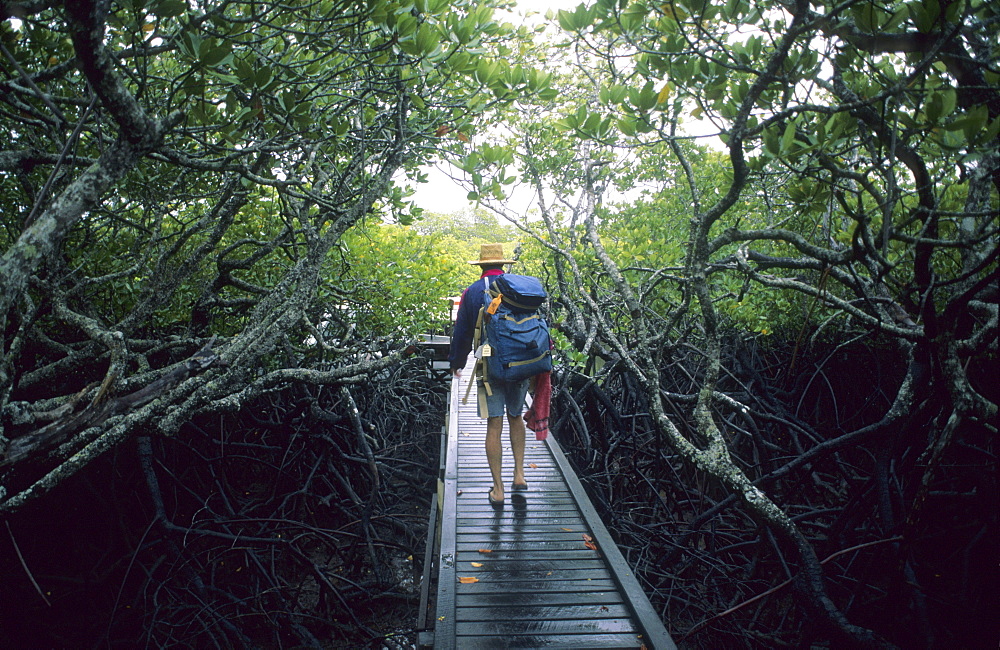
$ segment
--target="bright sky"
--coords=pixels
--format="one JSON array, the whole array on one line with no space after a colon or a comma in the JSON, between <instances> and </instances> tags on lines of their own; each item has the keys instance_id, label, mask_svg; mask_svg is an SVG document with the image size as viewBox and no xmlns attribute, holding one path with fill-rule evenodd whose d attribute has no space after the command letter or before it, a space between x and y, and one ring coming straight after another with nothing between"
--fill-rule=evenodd
<instances>
[{"instance_id":1,"label":"bright sky","mask_svg":"<svg viewBox=\"0 0 1000 650\"><path fill-rule=\"evenodd\" d=\"M430 182L417 185L413 199L418 206L430 211L441 213L448 213L459 212L474 205L467 200L467 191L456 184L442 172L435 168L426 169ZM519 9L523 11L533 10L542 16L550 9L554 10L563 9L574 9L584 0L518 0ZM525 203L523 210L527 209L530 198L526 197L520 200Z\"/></svg>"},{"instance_id":2,"label":"bright sky","mask_svg":"<svg viewBox=\"0 0 1000 650\"><path fill-rule=\"evenodd\" d=\"M429 182L417 185L413 199L418 206L430 211L441 213L454 213L469 209L474 205L467 200L467 191L455 183L445 174L436 168L426 168ZM542 16L549 10L574 9L584 0L518 0L519 9L526 11L531 10ZM519 214L527 213L533 202L533 195L529 190L519 191L515 190L507 202L507 207ZM683 131L698 135L709 135L715 133L714 127L707 121L703 123L687 123ZM721 146L721 142L716 138L701 141L709 146Z\"/></svg>"}]
</instances>

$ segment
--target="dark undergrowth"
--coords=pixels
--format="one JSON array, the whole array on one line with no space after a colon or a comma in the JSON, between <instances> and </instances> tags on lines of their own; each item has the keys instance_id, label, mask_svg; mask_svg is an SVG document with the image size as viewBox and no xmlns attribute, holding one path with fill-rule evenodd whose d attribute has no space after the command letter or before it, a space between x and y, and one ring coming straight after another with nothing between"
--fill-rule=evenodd
<instances>
[{"instance_id":1,"label":"dark undergrowth","mask_svg":"<svg viewBox=\"0 0 1000 650\"><path fill-rule=\"evenodd\" d=\"M367 383L341 387L295 387L246 406L236 414L210 417L188 424L176 437L132 439L9 520L9 529L0 531L0 581L3 585L0 618L4 647L191 647L409 647L417 608L429 499L434 490L447 386L427 376L425 361L416 358Z\"/></svg>"},{"instance_id":2,"label":"dark undergrowth","mask_svg":"<svg viewBox=\"0 0 1000 650\"><path fill-rule=\"evenodd\" d=\"M747 408L719 406L715 417L725 430L733 459L792 518L810 540L823 567L828 593L851 621L904 648L995 648L999 630L995 615L996 549L998 505L996 441L985 426L962 424L938 457L926 451L945 425L950 406L942 395L923 394L906 416L888 426L874 427L891 404L905 370L900 353L874 339L846 345L822 344L803 352L790 343L732 338L725 348L727 375L719 388ZM818 627L794 587L794 553L751 519L732 496L704 476L685 467L657 432L649 417L645 392L633 376L616 366L606 366L595 383L584 373L561 372L554 410L559 418L554 429L632 565L636 568L676 641L684 648L824 647L833 644L828 630ZM700 354L678 347L663 370L662 383L676 425L691 433L690 398L698 388ZM977 369L980 390L996 401L987 367Z\"/></svg>"}]
</instances>

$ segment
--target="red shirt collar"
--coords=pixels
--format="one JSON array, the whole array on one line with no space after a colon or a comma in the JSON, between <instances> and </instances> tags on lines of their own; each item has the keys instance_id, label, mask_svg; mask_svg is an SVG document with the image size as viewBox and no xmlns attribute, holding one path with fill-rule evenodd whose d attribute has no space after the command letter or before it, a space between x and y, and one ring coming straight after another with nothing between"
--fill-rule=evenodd
<instances>
[{"instance_id":1,"label":"red shirt collar","mask_svg":"<svg viewBox=\"0 0 1000 650\"><path fill-rule=\"evenodd\" d=\"M480 279L484 277L492 276L496 276L500 275L504 273L504 271L500 269L488 269L483 272Z\"/></svg>"}]
</instances>

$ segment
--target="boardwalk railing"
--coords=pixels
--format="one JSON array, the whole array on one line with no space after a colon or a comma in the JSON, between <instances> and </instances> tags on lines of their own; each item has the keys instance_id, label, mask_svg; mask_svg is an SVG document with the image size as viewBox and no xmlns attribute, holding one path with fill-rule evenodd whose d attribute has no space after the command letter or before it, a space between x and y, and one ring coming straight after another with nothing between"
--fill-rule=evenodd
<instances>
[{"instance_id":1,"label":"boardwalk railing","mask_svg":"<svg viewBox=\"0 0 1000 650\"><path fill-rule=\"evenodd\" d=\"M422 646L438 648L525 647L676 648L657 613L652 607L555 440L536 441L529 430L526 446L526 479L530 487L524 494L509 491L513 463L505 442L504 475L508 485L505 507L495 510L486 499L492 482L484 451L485 421L476 415L474 391L465 405L462 401L472 369L467 367L461 379L452 382L450 411L442 442L442 462L438 493L432 507L432 534L429 540L420 622ZM436 575L436 589L426 588Z\"/></svg>"}]
</instances>

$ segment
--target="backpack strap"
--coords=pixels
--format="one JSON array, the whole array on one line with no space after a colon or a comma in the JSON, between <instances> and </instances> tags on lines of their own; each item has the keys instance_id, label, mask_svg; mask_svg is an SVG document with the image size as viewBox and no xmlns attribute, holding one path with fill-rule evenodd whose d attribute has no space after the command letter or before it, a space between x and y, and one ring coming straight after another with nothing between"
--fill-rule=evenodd
<instances>
[{"instance_id":1,"label":"backpack strap","mask_svg":"<svg viewBox=\"0 0 1000 650\"><path fill-rule=\"evenodd\" d=\"M477 372L481 367L485 373L485 363L482 358L479 349L481 338L484 308L485 307L481 307L478 313L476 325L473 332L473 353L476 355L471 377L462 403L466 404L473 384L477 377Z\"/></svg>"},{"instance_id":2,"label":"backpack strap","mask_svg":"<svg viewBox=\"0 0 1000 650\"><path fill-rule=\"evenodd\" d=\"M484 337L484 311L487 309L485 303L479 310L476 324L473 331L473 351L476 356L471 377L462 403L466 404L478 371L483 381L483 386L487 395L492 396L492 390L487 378L487 363L482 357L480 345ZM484 277L484 291L487 299L490 295L489 281L488 277Z\"/></svg>"},{"instance_id":3,"label":"backpack strap","mask_svg":"<svg viewBox=\"0 0 1000 650\"><path fill-rule=\"evenodd\" d=\"M484 281L485 299L484 304L480 311L476 330L478 334L480 342L488 346L489 344L485 331L487 318L486 314L492 315L496 310L492 304L488 307L485 303L488 300L492 292L490 285L489 276L484 276ZM492 390L489 382L488 371L488 362L484 357L488 355L484 348L480 353L479 362L485 395L480 394L480 401L483 408L481 412L485 413L485 396L492 396ZM489 311L491 307L494 311Z\"/></svg>"}]
</instances>

